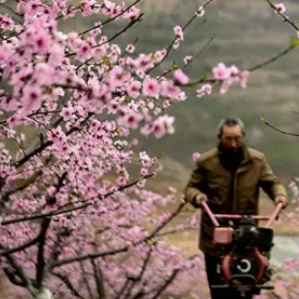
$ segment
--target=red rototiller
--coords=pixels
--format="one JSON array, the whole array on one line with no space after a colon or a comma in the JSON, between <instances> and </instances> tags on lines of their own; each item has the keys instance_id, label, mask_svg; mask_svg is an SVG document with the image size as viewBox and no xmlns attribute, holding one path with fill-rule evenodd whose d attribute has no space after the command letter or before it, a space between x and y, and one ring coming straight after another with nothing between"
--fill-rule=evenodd
<instances>
[{"instance_id":1,"label":"red rototiller","mask_svg":"<svg viewBox=\"0 0 299 299\"><path fill-rule=\"evenodd\" d=\"M230 288L235 290L243 298L252 298L252 295L260 293L262 289L274 289L273 285L267 285L267 282L270 282L272 273L270 266L270 254L273 247L274 231L270 227L278 216L283 206L282 203L279 203L271 216L243 215L213 214L210 209L207 203L203 201L202 205L204 209L209 216L215 227L213 240L214 248L219 256L221 257L218 272L224 284L214 285L210 287L215 288ZM258 220L266 220L268 221L265 227L258 227ZM218 219L227 220L228 224L224 225L219 224Z\"/></svg>"}]
</instances>

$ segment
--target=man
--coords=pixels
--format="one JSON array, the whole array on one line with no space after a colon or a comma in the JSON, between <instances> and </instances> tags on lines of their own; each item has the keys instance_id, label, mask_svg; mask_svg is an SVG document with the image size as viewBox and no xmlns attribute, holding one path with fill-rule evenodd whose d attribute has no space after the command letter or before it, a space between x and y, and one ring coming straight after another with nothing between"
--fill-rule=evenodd
<instances>
[{"instance_id":1,"label":"man","mask_svg":"<svg viewBox=\"0 0 299 299\"><path fill-rule=\"evenodd\" d=\"M287 193L284 187L273 173L264 154L245 145L244 140L245 133L244 126L241 120L237 118L226 118L220 122L218 137L220 141L217 147L202 154L197 161L197 167L193 172L189 181L185 189L185 199L195 207L201 207L201 201L206 200L212 212L218 214L258 214L259 189L262 188L269 197L273 200L275 204L282 202L285 208L288 204ZM207 277L210 289L212 299L230 298L235 299L228 295L224 295L224 290L219 290L211 289L211 285L222 283L217 276L217 265L218 259L212 251L213 225L207 213L203 212L201 220L199 249L203 251L205 258Z\"/></svg>"}]
</instances>

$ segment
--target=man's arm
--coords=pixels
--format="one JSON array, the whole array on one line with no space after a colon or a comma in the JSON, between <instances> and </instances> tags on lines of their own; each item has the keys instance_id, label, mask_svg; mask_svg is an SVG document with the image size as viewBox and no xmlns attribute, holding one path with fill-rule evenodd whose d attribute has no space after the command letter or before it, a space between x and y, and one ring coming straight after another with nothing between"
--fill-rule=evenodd
<instances>
[{"instance_id":1,"label":"man's arm","mask_svg":"<svg viewBox=\"0 0 299 299\"><path fill-rule=\"evenodd\" d=\"M196 167L193 171L189 180L185 188L184 193L186 201L193 205L193 206L198 207L198 204L196 204L196 197L201 195L204 197L206 197L204 193L205 191L205 176L203 167L201 161L198 161Z\"/></svg>"},{"instance_id":2,"label":"man's arm","mask_svg":"<svg viewBox=\"0 0 299 299\"><path fill-rule=\"evenodd\" d=\"M286 190L284 186L280 182L278 178L273 172L265 156L264 155L263 160L262 170L260 178L260 186L269 197L270 197L274 202L276 198L281 196L282 197L288 198L288 195Z\"/></svg>"}]
</instances>

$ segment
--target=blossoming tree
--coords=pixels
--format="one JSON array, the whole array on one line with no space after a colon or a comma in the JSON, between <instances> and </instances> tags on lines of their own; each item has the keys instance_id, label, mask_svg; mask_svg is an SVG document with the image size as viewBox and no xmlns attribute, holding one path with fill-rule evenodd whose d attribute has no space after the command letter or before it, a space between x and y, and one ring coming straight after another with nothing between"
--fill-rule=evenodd
<instances>
[{"instance_id":1,"label":"blossoming tree","mask_svg":"<svg viewBox=\"0 0 299 299\"><path fill-rule=\"evenodd\" d=\"M212 93L213 84L220 84L220 93L227 92L231 84L238 83L245 89L249 73L280 58L282 54L250 69L241 71L235 66L226 66L222 62L211 70L211 76L192 80L184 71L184 67L192 61L192 55L185 57L180 66L172 66L158 76L153 76L152 71L163 63L172 50L183 43L185 29L199 18L203 18L210 0L198 8L184 26L174 26L173 42L168 46L153 53L139 53L130 40L124 49L114 42L115 38L140 22L143 15L137 5L140 0L130 4L116 4L107 0L100 4L93 0L80 0L75 3L65 0L2 1L1 6L6 8L9 14L0 14L0 78L1 82L0 101L1 112L0 185L1 198L0 205L1 218L0 251L1 271L17 289L25 290L32 298L46 299L55 298L100 298L149 299L191 296L199 298L197 294L189 294L186 281L204 281L201 255L189 256L187 251L165 243L165 235L197 227L199 220L197 213L178 226L170 226L172 220L186 208L182 198L171 189L165 196L145 189L146 181L161 171L160 160L146 152L137 152L134 148L139 142L130 135L135 131L158 138L174 133L174 118L167 113L168 107L186 100L186 88L196 87L195 96L201 97ZM84 32L64 33L58 26L58 20L72 18L77 14L87 17L93 14L102 14L103 20ZM124 27L112 37L104 35L106 24L120 19L125 21ZM173 211L160 214L160 208L170 203L178 205Z\"/></svg>"}]
</instances>

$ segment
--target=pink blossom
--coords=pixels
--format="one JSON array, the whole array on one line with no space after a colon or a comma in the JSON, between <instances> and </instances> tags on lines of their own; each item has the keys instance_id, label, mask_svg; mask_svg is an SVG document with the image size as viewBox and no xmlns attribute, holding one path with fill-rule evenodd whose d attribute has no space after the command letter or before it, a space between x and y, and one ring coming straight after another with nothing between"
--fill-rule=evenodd
<instances>
[{"instance_id":1,"label":"pink blossom","mask_svg":"<svg viewBox=\"0 0 299 299\"><path fill-rule=\"evenodd\" d=\"M138 127L139 123L142 119L141 115L140 115L136 113L129 113L125 115L124 120L124 124L126 127L136 129Z\"/></svg>"},{"instance_id":2,"label":"pink blossom","mask_svg":"<svg viewBox=\"0 0 299 299\"><path fill-rule=\"evenodd\" d=\"M113 104L109 105L108 112L108 114L116 114L118 111L120 107L119 106L117 103L111 103Z\"/></svg>"},{"instance_id":3,"label":"pink blossom","mask_svg":"<svg viewBox=\"0 0 299 299\"><path fill-rule=\"evenodd\" d=\"M51 39L49 35L43 31L42 31L33 37L35 41L34 50L35 51L40 54L46 54L49 50Z\"/></svg>"},{"instance_id":4,"label":"pink blossom","mask_svg":"<svg viewBox=\"0 0 299 299\"><path fill-rule=\"evenodd\" d=\"M159 84L157 80L156 79L146 78L143 82L142 92L145 96L154 97L158 97L161 89Z\"/></svg>"},{"instance_id":5,"label":"pink blossom","mask_svg":"<svg viewBox=\"0 0 299 299\"><path fill-rule=\"evenodd\" d=\"M212 86L209 84L204 84L201 88L196 90L196 95L199 99L200 98L206 95L207 93L208 95L211 94L212 90Z\"/></svg>"},{"instance_id":6,"label":"pink blossom","mask_svg":"<svg viewBox=\"0 0 299 299\"><path fill-rule=\"evenodd\" d=\"M67 36L67 40L69 44L72 48L76 48L80 46L81 42L81 39L79 37L77 32L69 32Z\"/></svg>"},{"instance_id":7,"label":"pink blossom","mask_svg":"<svg viewBox=\"0 0 299 299\"><path fill-rule=\"evenodd\" d=\"M182 85L184 85L188 84L189 80L189 78L181 69L177 69L175 70L173 75L176 82Z\"/></svg>"},{"instance_id":8,"label":"pink blossom","mask_svg":"<svg viewBox=\"0 0 299 299\"><path fill-rule=\"evenodd\" d=\"M95 0L81 0L81 3L80 8L83 16L88 16L94 13L99 13L100 9L100 7Z\"/></svg>"},{"instance_id":9,"label":"pink blossom","mask_svg":"<svg viewBox=\"0 0 299 299\"><path fill-rule=\"evenodd\" d=\"M226 67L227 66L223 63L219 63L217 66L213 67L212 72L216 80L226 80L230 78L230 69Z\"/></svg>"},{"instance_id":10,"label":"pink blossom","mask_svg":"<svg viewBox=\"0 0 299 299\"><path fill-rule=\"evenodd\" d=\"M121 49L117 44L113 44L110 46L110 50L118 55L121 55Z\"/></svg>"},{"instance_id":11,"label":"pink blossom","mask_svg":"<svg viewBox=\"0 0 299 299\"><path fill-rule=\"evenodd\" d=\"M193 57L194 56L188 55L186 56L185 56L183 60L184 60L184 63L185 65L190 63L192 61Z\"/></svg>"},{"instance_id":12,"label":"pink blossom","mask_svg":"<svg viewBox=\"0 0 299 299\"><path fill-rule=\"evenodd\" d=\"M160 63L165 57L167 53L167 50L166 49L162 49L164 50L156 51L155 55L154 53L154 58L156 63Z\"/></svg>"},{"instance_id":13,"label":"pink blossom","mask_svg":"<svg viewBox=\"0 0 299 299\"><path fill-rule=\"evenodd\" d=\"M193 161L195 161L195 162L199 159L200 155L200 153L198 152L194 152L192 155Z\"/></svg>"},{"instance_id":14,"label":"pink blossom","mask_svg":"<svg viewBox=\"0 0 299 299\"><path fill-rule=\"evenodd\" d=\"M123 176L119 176L117 180L117 184L120 186L124 186L127 182L126 178Z\"/></svg>"},{"instance_id":15,"label":"pink blossom","mask_svg":"<svg viewBox=\"0 0 299 299\"><path fill-rule=\"evenodd\" d=\"M137 146L139 144L139 140L137 138L133 138L131 142L132 147L133 146Z\"/></svg>"},{"instance_id":16,"label":"pink blossom","mask_svg":"<svg viewBox=\"0 0 299 299\"><path fill-rule=\"evenodd\" d=\"M144 179L139 181L138 180L137 186L141 188L145 187L146 183L146 180Z\"/></svg>"},{"instance_id":17,"label":"pink blossom","mask_svg":"<svg viewBox=\"0 0 299 299\"><path fill-rule=\"evenodd\" d=\"M74 110L73 107L63 107L61 113L59 114L63 117L64 121L67 121L72 119L73 117Z\"/></svg>"},{"instance_id":18,"label":"pink blossom","mask_svg":"<svg viewBox=\"0 0 299 299\"><path fill-rule=\"evenodd\" d=\"M176 36L179 40L184 40L184 34L182 28L180 26L176 26L175 28L174 26L174 32Z\"/></svg>"},{"instance_id":19,"label":"pink blossom","mask_svg":"<svg viewBox=\"0 0 299 299\"><path fill-rule=\"evenodd\" d=\"M205 92L210 95L212 91L212 85L210 84L204 84L202 87Z\"/></svg>"},{"instance_id":20,"label":"pink blossom","mask_svg":"<svg viewBox=\"0 0 299 299\"><path fill-rule=\"evenodd\" d=\"M41 103L41 95L42 93L40 88L36 86L28 85L26 85L23 89L23 95L21 99L21 102L23 106L23 113L28 113L39 108Z\"/></svg>"},{"instance_id":21,"label":"pink blossom","mask_svg":"<svg viewBox=\"0 0 299 299\"><path fill-rule=\"evenodd\" d=\"M240 72L238 68L234 65L231 65L228 69L230 74L229 75L230 79L235 80L233 81L238 81L239 77L238 79L238 76Z\"/></svg>"},{"instance_id":22,"label":"pink blossom","mask_svg":"<svg viewBox=\"0 0 299 299\"><path fill-rule=\"evenodd\" d=\"M56 44L50 48L50 53L49 57L48 62L51 66L59 66L62 64L64 57L64 50L63 46Z\"/></svg>"},{"instance_id":23,"label":"pink blossom","mask_svg":"<svg viewBox=\"0 0 299 299\"><path fill-rule=\"evenodd\" d=\"M148 169L144 168L143 167L140 171L140 173L142 176L146 176L148 173Z\"/></svg>"},{"instance_id":24,"label":"pink blossom","mask_svg":"<svg viewBox=\"0 0 299 299\"><path fill-rule=\"evenodd\" d=\"M140 77L138 78L144 78L145 76L145 72L143 70L139 69L136 71L136 75Z\"/></svg>"},{"instance_id":25,"label":"pink blossom","mask_svg":"<svg viewBox=\"0 0 299 299\"><path fill-rule=\"evenodd\" d=\"M78 49L77 50L77 59L82 62L91 58L92 56L91 48L89 44L87 43L82 43Z\"/></svg>"},{"instance_id":26,"label":"pink blossom","mask_svg":"<svg viewBox=\"0 0 299 299\"><path fill-rule=\"evenodd\" d=\"M151 55L147 55L142 53L143 54L140 54L138 58L134 64L134 65L138 66L139 72L139 70L144 72L145 71L150 68L154 66L153 61L153 57Z\"/></svg>"},{"instance_id":27,"label":"pink blossom","mask_svg":"<svg viewBox=\"0 0 299 299\"><path fill-rule=\"evenodd\" d=\"M142 84L140 81L135 80L131 82L127 88L127 93L129 97L136 98L140 95L141 92Z\"/></svg>"},{"instance_id":28,"label":"pink blossom","mask_svg":"<svg viewBox=\"0 0 299 299\"><path fill-rule=\"evenodd\" d=\"M185 101L187 97L185 92L181 92L177 98L178 101Z\"/></svg>"},{"instance_id":29,"label":"pink blossom","mask_svg":"<svg viewBox=\"0 0 299 299\"><path fill-rule=\"evenodd\" d=\"M226 80L227 81L223 81L221 84L220 89L220 94L226 94L229 89L230 85L231 87L232 81Z\"/></svg>"},{"instance_id":30,"label":"pink blossom","mask_svg":"<svg viewBox=\"0 0 299 299\"><path fill-rule=\"evenodd\" d=\"M140 15L140 9L136 8L138 7L132 6L129 10L125 11L125 13L123 15L124 18L127 19L131 20L132 21L137 19Z\"/></svg>"},{"instance_id":31,"label":"pink blossom","mask_svg":"<svg viewBox=\"0 0 299 299\"><path fill-rule=\"evenodd\" d=\"M286 8L284 4L282 3L278 3L280 4L274 4L274 5L277 10L276 12L275 10L276 14L278 10L279 13L284 14L286 10Z\"/></svg>"},{"instance_id":32,"label":"pink blossom","mask_svg":"<svg viewBox=\"0 0 299 299\"><path fill-rule=\"evenodd\" d=\"M181 92L180 88L179 87L174 85L173 82L169 81L162 81L161 85L162 89L161 95L168 97L172 99L177 99L177 98Z\"/></svg>"},{"instance_id":33,"label":"pink blossom","mask_svg":"<svg viewBox=\"0 0 299 299\"><path fill-rule=\"evenodd\" d=\"M203 6L199 6L198 11L197 9L196 16L199 17L203 17L205 14L205 10Z\"/></svg>"},{"instance_id":34,"label":"pink blossom","mask_svg":"<svg viewBox=\"0 0 299 299\"><path fill-rule=\"evenodd\" d=\"M154 123L152 129L152 131L155 137L160 138L166 134L167 133L172 134L174 131L173 125L174 121L174 118L167 115L163 116L160 116Z\"/></svg>"},{"instance_id":35,"label":"pink blossom","mask_svg":"<svg viewBox=\"0 0 299 299\"><path fill-rule=\"evenodd\" d=\"M55 70L48 64L44 63L40 63L36 65L35 69L35 73L34 75L39 85L50 85L54 83L56 78L55 77Z\"/></svg>"},{"instance_id":36,"label":"pink blossom","mask_svg":"<svg viewBox=\"0 0 299 299\"><path fill-rule=\"evenodd\" d=\"M249 72L245 70L246 71L242 71L240 74L240 83L242 87L243 88L247 88L247 84L249 76Z\"/></svg>"},{"instance_id":37,"label":"pink blossom","mask_svg":"<svg viewBox=\"0 0 299 299\"><path fill-rule=\"evenodd\" d=\"M128 44L126 48L126 51L130 53L133 53L135 50L135 46L132 44Z\"/></svg>"},{"instance_id":38,"label":"pink blossom","mask_svg":"<svg viewBox=\"0 0 299 299\"><path fill-rule=\"evenodd\" d=\"M24 120L22 115L18 113L17 113L13 115L9 118L8 117L7 123L8 123L10 127L14 127L17 126L22 125Z\"/></svg>"},{"instance_id":39,"label":"pink blossom","mask_svg":"<svg viewBox=\"0 0 299 299\"><path fill-rule=\"evenodd\" d=\"M198 98L202 98L205 94L204 90L201 88L202 89L197 89L196 92L196 97Z\"/></svg>"},{"instance_id":40,"label":"pink blossom","mask_svg":"<svg viewBox=\"0 0 299 299\"><path fill-rule=\"evenodd\" d=\"M114 90L119 87L124 85L125 82L129 81L131 77L130 73L126 72L125 70L118 66L114 66L110 72L110 79L109 81L111 90Z\"/></svg>"},{"instance_id":41,"label":"pink blossom","mask_svg":"<svg viewBox=\"0 0 299 299\"><path fill-rule=\"evenodd\" d=\"M162 105L163 108L166 109L170 106L170 104L169 100L165 100Z\"/></svg>"}]
</instances>

